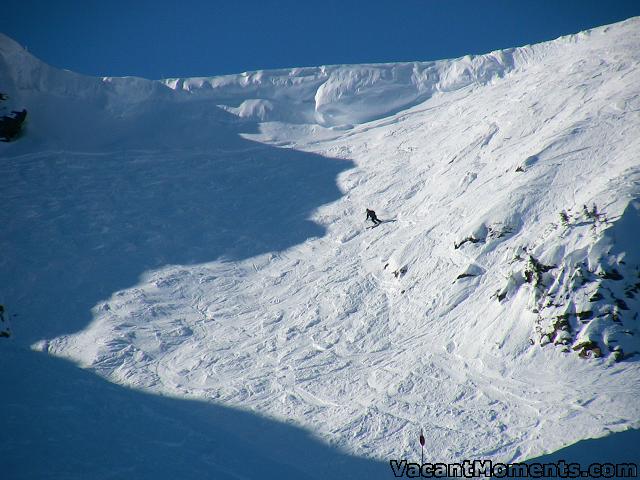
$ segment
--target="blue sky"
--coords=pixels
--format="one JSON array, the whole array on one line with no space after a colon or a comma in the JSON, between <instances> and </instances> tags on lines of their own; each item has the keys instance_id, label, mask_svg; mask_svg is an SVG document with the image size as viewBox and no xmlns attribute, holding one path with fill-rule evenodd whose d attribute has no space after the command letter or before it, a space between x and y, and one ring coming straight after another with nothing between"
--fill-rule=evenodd
<instances>
[{"instance_id":1,"label":"blue sky","mask_svg":"<svg viewBox=\"0 0 640 480\"><path fill-rule=\"evenodd\" d=\"M24 45L35 55L49 64L89 75L106 76L136 75L148 78L215 75L271 68L333 64L426 60L450 58L549 40L567 34L640 15L640 0L392 0L386 1L322 0L203 0L199 1L129 0L10 0L3 3L0 30Z\"/></svg>"}]
</instances>

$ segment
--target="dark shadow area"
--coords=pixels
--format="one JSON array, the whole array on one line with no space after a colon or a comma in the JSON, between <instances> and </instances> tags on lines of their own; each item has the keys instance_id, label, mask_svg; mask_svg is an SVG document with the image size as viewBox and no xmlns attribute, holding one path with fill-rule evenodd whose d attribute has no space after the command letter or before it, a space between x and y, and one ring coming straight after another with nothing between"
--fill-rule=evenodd
<instances>
[{"instance_id":1,"label":"dark shadow area","mask_svg":"<svg viewBox=\"0 0 640 480\"><path fill-rule=\"evenodd\" d=\"M567 464L572 463L579 464L581 471L588 472L589 466L594 463L603 464L631 464L640 465L640 430L632 429L617 433L612 433L605 437L583 440L552 453L528 460L524 463L556 464L562 460ZM586 475L579 478L604 478L600 475ZM629 478L615 474L606 478ZM569 478L565 476L546 476L543 478ZM512 477L516 479L525 477Z\"/></svg>"},{"instance_id":2,"label":"dark shadow area","mask_svg":"<svg viewBox=\"0 0 640 480\"><path fill-rule=\"evenodd\" d=\"M324 228L308 219L315 209L342 196L335 177L353 164L299 151L280 149L244 139L240 134L255 132L257 125L240 121L208 102L185 99L185 95L152 85L148 100L129 105L126 98L114 105L111 97L130 93L126 90L104 93L97 78L87 93L71 85L58 96L34 90L23 98L31 119L29 135L2 150L0 162L0 252L0 300L12 315L13 338L0 341L0 376L1 394L0 447L3 451L0 478L110 479L114 478L157 479L258 478L275 479L387 477L387 464L352 457L319 441L303 429L249 413L204 402L161 397L120 387L68 362L28 350L32 342L82 330L92 319L92 308L115 293L136 285L145 272L168 265L191 265L223 259L238 260L273 251L280 251L325 233ZM134 101L142 94L132 91Z\"/></svg>"},{"instance_id":3,"label":"dark shadow area","mask_svg":"<svg viewBox=\"0 0 640 480\"><path fill-rule=\"evenodd\" d=\"M70 103L72 129L80 142L93 135L97 146L107 153L41 152L29 153L29 142L22 142L14 156L0 161L1 223L0 297L13 315L12 326L16 341L23 345L83 329L92 318L91 308L117 291L135 286L144 272L167 265L190 265L222 259L242 259L272 251L280 251L325 233L324 228L308 219L315 208L341 198L335 177L354 164L294 150L273 147L244 139L240 134L257 130L255 124L243 122L205 101L155 101L135 108L143 113L127 116L117 121L94 105L89 108L83 102ZM53 101L33 108L33 123L56 123L47 115ZM93 119L76 114L84 110L102 112ZM68 133L60 139L61 149L73 142Z\"/></svg>"},{"instance_id":4,"label":"dark shadow area","mask_svg":"<svg viewBox=\"0 0 640 480\"><path fill-rule=\"evenodd\" d=\"M0 402L0 448L3 452L0 478L11 480L54 479L78 480L123 479L175 480L234 479L345 479L356 478L379 479L392 477L387 463L350 456L314 438L309 432L294 426L264 418L254 414L203 402L150 395L115 385L66 361L5 344L0 351L0 384L4 387Z\"/></svg>"}]
</instances>

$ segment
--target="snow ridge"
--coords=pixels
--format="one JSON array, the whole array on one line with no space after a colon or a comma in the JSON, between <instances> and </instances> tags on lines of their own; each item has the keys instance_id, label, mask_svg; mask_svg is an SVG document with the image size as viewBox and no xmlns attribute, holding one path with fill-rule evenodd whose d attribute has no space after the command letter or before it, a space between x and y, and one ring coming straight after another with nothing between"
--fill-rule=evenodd
<instances>
[{"instance_id":1,"label":"snow ridge","mask_svg":"<svg viewBox=\"0 0 640 480\"><path fill-rule=\"evenodd\" d=\"M475 57L468 56L454 61L400 63L388 64L336 66L283 70L261 71L222 77L183 79L168 79L163 82L171 87L216 99L241 117L269 121L275 120L302 123L317 123L325 127L357 124L386 116L426 100L436 93L452 91L474 85L482 85L505 75L514 68L515 58L522 54L514 49L509 51L501 51ZM256 96L237 105L232 105L248 96Z\"/></svg>"},{"instance_id":2,"label":"snow ridge","mask_svg":"<svg viewBox=\"0 0 640 480\"><path fill-rule=\"evenodd\" d=\"M485 85L506 75L513 70L526 67L528 63L538 61L571 44L586 42L592 35L602 35L612 28L632 28L636 20L632 19L612 27L604 27L567 36L543 44L496 51L486 54L432 62L417 62L359 65L341 65L260 71L216 77L178 78L163 80L165 84L175 89L184 90L214 99L238 116L265 121L281 121L297 123L315 123L327 127L346 127L386 116L420 103L436 94Z\"/></svg>"}]
</instances>

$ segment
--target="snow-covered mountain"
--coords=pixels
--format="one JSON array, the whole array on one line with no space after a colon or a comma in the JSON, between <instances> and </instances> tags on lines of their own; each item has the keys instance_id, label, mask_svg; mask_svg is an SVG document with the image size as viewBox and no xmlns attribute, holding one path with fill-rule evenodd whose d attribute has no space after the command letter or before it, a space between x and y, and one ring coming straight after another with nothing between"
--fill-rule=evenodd
<instances>
[{"instance_id":1,"label":"snow-covered mountain","mask_svg":"<svg viewBox=\"0 0 640 480\"><path fill-rule=\"evenodd\" d=\"M200 477L207 472L225 478L352 478L352 469L388 479L390 459L418 458L417 433L425 431L427 460L443 462L479 458L513 462L530 459L582 440L640 427L640 18L545 43L445 61L290 69L188 79L90 78L44 65L7 37L0 37L0 91L9 95L10 108L27 108L29 121L20 140L0 145L1 250L0 301L11 315L12 339L0 339L5 381L17 386L0 400L5 415L0 445L10 458L15 478L33 478L45 472L76 478ZM365 208L373 208L385 223L366 229ZM98 377L53 357L67 358Z\"/></svg>"}]
</instances>

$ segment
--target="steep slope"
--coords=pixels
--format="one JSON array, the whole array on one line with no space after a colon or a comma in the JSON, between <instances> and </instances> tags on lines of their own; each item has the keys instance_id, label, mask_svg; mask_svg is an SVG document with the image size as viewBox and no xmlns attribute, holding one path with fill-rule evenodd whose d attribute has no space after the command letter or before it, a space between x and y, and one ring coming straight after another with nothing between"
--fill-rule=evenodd
<instances>
[{"instance_id":1,"label":"steep slope","mask_svg":"<svg viewBox=\"0 0 640 480\"><path fill-rule=\"evenodd\" d=\"M10 94L34 113L25 139L2 147L3 190L9 209L1 220L7 226L1 298L24 317L23 336L38 349L73 360L117 383L172 396L202 399L294 423L351 452L380 459L416 457L415 432L425 429L430 461L492 458L507 461L531 458L583 439L640 426L639 236L640 232L640 20L632 20L542 44L477 57L429 63L326 67L154 82L137 79L89 79L47 69L3 38L0 78L12 80ZM372 230L363 225L366 206L388 221ZM82 116L71 125L55 126L59 113ZM60 275L74 286L54 286Z\"/></svg>"}]
</instances>

